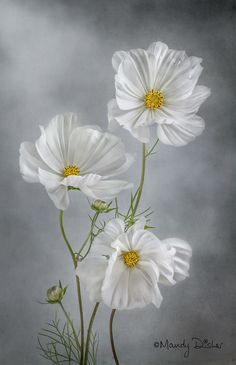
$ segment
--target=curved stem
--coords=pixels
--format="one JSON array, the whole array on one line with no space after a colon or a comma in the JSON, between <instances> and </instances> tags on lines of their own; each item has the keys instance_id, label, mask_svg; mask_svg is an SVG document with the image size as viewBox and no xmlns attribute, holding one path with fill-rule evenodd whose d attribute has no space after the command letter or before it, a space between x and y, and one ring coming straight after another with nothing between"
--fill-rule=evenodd
<instances>
[{"instance_id":1,"label":"curved stem","mask_svg":"<svg viewBox=\"0 0 236 365\"><path fill-rule=\"evenodd\" d=\"M87 237L86 238L79 251L77 255L78 259L81 254L83 250L88 242L90 238L97 220L99 214L100 213L96 212L92 220L91 227ZM86 257L88 253L87 251L86 255Z\"/></svg>"},{"instance_id":2,"label":"curved stem","mask_svg":"<svg viewBox=\"0 0 236 365\"><path fill-rule=\"evenodd\" d=\"M134 214L136 213L141 197L143 188L145 175L146 159L146 148L144 142L142 145L142 163L141 178L140 182L139 189L137 197L134 208Z\"/></svg>"},{"instance_id":3,"label":"curved stem","mask_svg":"<svg viewBox=\"0 0 236 365\"><path fill-rule=\"evenodd\" d=\"M63 210L60 210L60 227L62 235L67 246L73 261L73 262L75 269L77 265L75 255L70 244L68 239L65 233L63 222Z\"/></svg>"},{"instance_id":4,"label":"curved stem","mask_svg":"<svg viewBox=\"0 0 236 365\"><path fill-rule=\"evenodd\" d=\"M80 351L81 349L81 347L79 341L78 336L74 327L73 323L63 305L62 302L59 302L59 304L68 322L71 327L76 343L77 346Z\"/></svg>"},{"instance_id":5,"label":"curved stem","mask_svg":"<svg viewBox=\"0 0 236 365\"><path fill-rule=\"evenodd\" d=\"M80 281L78 276L76 276L77 291L79 307L80 316L81 332L81 364L83 364L84 346L84 324L83 311L82 298L81 294ZM71 255L73 262L75 270L77 266L77 261L74 253L67 237L64 229L63 220L63 212L61 209L60 214L60 224L61 232L69 251Z\"/></svg>"},{"instance_id":6,"label":"curved stem","mask_svg":"<svg viewBox=\"0 0 236 365\"><path fill-rule=\"evenodd\" d=\"M80 318L81 334L81 364L83 364L84 354L84 322L83 311L82 298L81 294L80 281L78 276L76 276L77 291L79 307L80 314Z\"/></svg>"},{"instance_id":7,"label":"curved stem","mask_svg":"<svg viewBox=\"0 0 236 365\"><path fill-rule=\"evenodd\" d=\"M114 341L113 332L113 321L116 310L117 309L113 309L111 313L110 320L110 338L112 351L116 365L119 365L119 361L116 353Z\"/></svg>"},{"instance_id":8,"label":"curved stem","mask_svg":"<svg viewBox=\"0 0 236 365\"><path fill-rule=\"evenodd\" d=\"M88 328L87 335L86 343L85 348L84 365L87 365L88 356L89 350L89 346L91 334L93 324L94 320L95 317L100 303L98 302L96 303L91 316Z\"/></svg>"}]
</instances>

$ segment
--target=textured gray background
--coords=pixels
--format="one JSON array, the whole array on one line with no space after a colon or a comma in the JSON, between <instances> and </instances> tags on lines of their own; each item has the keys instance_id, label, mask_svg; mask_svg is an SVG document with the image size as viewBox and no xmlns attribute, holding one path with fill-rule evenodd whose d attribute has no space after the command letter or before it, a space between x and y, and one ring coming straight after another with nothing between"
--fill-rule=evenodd
<instances>
[{"instance_id":1,"label":"textured gray background","mask_svg":"<svg viewBox=\"0 0 236 365\"><path fill-rule=\"evenodd\" d=\"M234 338L235 298L235 119L235 17L236 1L199 0L93 1L0 1L0 112L1 210L0 301L0 365L42 365L48 362L39 357L35 348L37 331L54 315L55 306L42 306L36 302L44 298L46 289L60 279L69 285L66 303L71 312L77 315L75 303L73 272L67 252L59 233L58 212L41 186L27 184L20 177L18 166L18 147L22 140L34 140L39 136L38 123L44 124L58 112L77 111L87 121L106 128L106 103L114 94L113 72L110 59L115 50L141 47L146 48L152 41L161 40L173 48L186 50L188 54L203 57L204 71L200 82L212 88L212 95L199 112L206 119L206 129L203 135L186 147L176 148L160 145L156 156L149 162L143 206L151 203L155 211L153 221L158 237L178 236L188 240L194 249L190 278L178 286L162 289L164 301L159 311L150 305L144 309L118 313L116 319L116 342L122 365L143 364L153 365L186 362L181 352L161 352L152 347L155 340L168 338L175 341L198 336L224 342L223 351L196 351L191 353L189 361L231 363L235 358ZM77 247L88 227L86 198L72 192L73 202L66 214L66 231ZM109 310L102 306L96 320L95 327L100 329L100 352L101 364L112 364L107 325ZM137 161L126 177L137 182L139 177L139 144L124 130L120 134L132 152L136 153ZM86 304L87 315L92 305ZM127 195L121 197L124 206Z\"/></svg>"}]
</instances>

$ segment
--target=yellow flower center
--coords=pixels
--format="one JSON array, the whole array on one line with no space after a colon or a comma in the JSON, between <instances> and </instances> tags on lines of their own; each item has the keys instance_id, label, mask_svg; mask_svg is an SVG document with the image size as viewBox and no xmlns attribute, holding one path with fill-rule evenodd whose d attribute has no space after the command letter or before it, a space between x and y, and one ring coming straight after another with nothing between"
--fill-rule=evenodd
<instances>
[{"instance_id":1,"label":"yellow flower center","mask_svg":"<svg viewBox=\"0 0 236 365\"><path fill-rule=\"evenodd\" d=\"M144 103L147 108L152 109L157 109L163 106L164 102L164 97L162 92L152 89L148 91L144 98Z\"/></svg>"},{"instance_id":2,"label":"yellow flower center","mask_svg":"<svg viewBox=\"0 0 236 365\"><path fill-rule=\"evenodd\" d=\"M74 165L69 165L65 166L65 167L63 171L63 175L66 177L70 176L71 175L78 175L80 174L80 170L79 170L78 166Z\"/></svg>"},{"instance_id":3,"label":"yellow flower center","mask_svg":"<svg viewBox=\"0 0 236 365\"><path fill-rule=\"evenodd\" d=\"M138 262L139 261L139 257L136 251L127 251L129 252L124 252L123 255L123 259L125 264L130 268L134 268Z\"/></svg>"}]
</instances>

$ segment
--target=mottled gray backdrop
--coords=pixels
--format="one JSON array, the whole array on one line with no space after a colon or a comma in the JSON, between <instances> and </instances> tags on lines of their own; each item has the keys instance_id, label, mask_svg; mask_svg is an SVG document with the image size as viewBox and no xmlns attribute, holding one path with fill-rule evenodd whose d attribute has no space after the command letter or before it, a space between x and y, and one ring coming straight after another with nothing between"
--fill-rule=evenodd
<instances>
[{"instance_id":1,"label":"mottled gray backdrop","mask_svg":"<svg viewBox=\"0 0 236 365\"><path fill-rule=\"evenodd\" d=\"M190 278L177 286L161 289L165 300L159 310L150 305L146 309L118 312L115 321L116 344L122 365L142 364L153 365L186 362L181 351L161 351L153 347L154 341L168 339L179 342L196 336L224 343L222 350L194 350L187 361L231 363L235 358L234 338L235 300L235 134L235 22L236 2L232 0L191 0L65 1L8 1L0 1L0 129L1 193L0 315L0 365L42 365L48 362L40 358L36 349L38 330L54 316L55 307L37 304L45 297L45 290L60 279L69 286L66 304L74 316L78 316L74 286L73 269L58 228L58 212L40 185L26 183L21 179L18 166L18 150L21 140L35 140L39 135L38 124L45 124L58 112L77 111L86 122L97 123L105 129L107 125L106 110L107 101L114 96L114 73L111 66L111 58L114 51L139 47L146 48L153 41L162 40L172 48L185 49L189 55L201 56L204 60L201 83L211 88L212 95L199 112L207 120L204 134L186 147L176 148L160 145L149 163L144 195L142 201L144 207L151 204L155 212L153 219L156 234L161 238L172 236L182 237L190 242L193 248L193 257ZM73 203L66 213L65 224L69 236L76 248L88 229L87 202L84 197L72 192ZM113 365L108 334L109 309L102 305L94 325L100 332L99 356L101 365ZM124 131L120 135L127 145L128 150L136 154L136 162L126 177L138 183L140 164L140 144ZM120 198L124 206L129 195L125 194ZM91 304L86 302L86 316L91 309Z\"/></svg>"}]
</instances>

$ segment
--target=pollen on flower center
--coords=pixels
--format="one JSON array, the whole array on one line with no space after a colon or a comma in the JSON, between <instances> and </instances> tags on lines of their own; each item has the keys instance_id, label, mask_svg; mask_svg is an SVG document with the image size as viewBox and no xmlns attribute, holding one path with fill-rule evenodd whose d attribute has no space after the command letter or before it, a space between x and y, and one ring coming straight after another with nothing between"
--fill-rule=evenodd
<instances>
[{"instance_id":1,"label":"pollen on flower center","mask_svg":"<svg viewBox=\"0 0 236 365\"><path fill-rule=\"evenodd\" d=\"M77 165L69 165L65 166L65 167L63 171L63 175L66 177L70 176L71 175L79 175L80 173L80 171Z\"/></svg>"},{"instance_id":2,"label":"pollen on flower center","mask_svg":"<svg viewBox=\"0 0 236 365\"><path fill-rule=\"evenodd\" d=\"M144 103L147 108L152 109L157 109L163 106L164 102L164 97L162 92L152 89L148 91L144 98Z\"/></svg>"},{"instance_id":3,"label":"pollen on flower center","mask_svg":"<svg viewBox=\"0 0 236 365\"><path fill-rule=\"evenodd\" d=\"M138 262L139 261L139 257L136 251L127 251L129 252L124 252L123 255L123 259L125 264L130 268L134 268Z\"/></svg>"}]
</instances>

